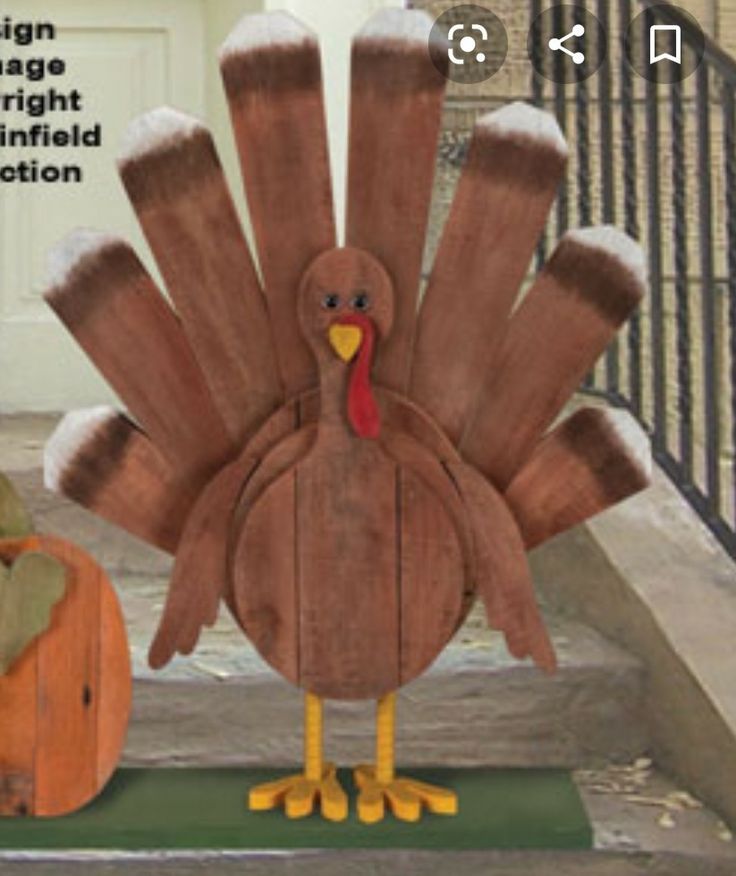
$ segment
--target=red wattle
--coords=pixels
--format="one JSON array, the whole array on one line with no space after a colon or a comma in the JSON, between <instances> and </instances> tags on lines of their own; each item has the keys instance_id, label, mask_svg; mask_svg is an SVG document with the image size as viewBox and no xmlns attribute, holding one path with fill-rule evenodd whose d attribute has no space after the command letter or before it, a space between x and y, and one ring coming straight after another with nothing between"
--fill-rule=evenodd
<instances>
[{"instance_id":1,"label":"red wattle","mask_svg":"<svg viewBox=\"0 0 736 876\"><path fill-rule=\"evenodd\" d=\"M375 326L369 318L361 314L351 314L339 320L341 325L353 325L360 328L363 334L361 345L350 376L347 405L348 418L356 434L362 438L375 439L379 436L381 423L379 409L372 391L370 375L375 344Z\"/></svg>"}]
</instances>

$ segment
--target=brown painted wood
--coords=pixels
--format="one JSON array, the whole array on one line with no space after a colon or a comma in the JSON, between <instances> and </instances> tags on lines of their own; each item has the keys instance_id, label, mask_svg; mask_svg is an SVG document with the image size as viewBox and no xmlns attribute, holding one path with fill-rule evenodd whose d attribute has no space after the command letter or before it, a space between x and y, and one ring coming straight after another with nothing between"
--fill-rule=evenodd
<instances>
[{"instance_id":1,"label":"brown painted wood","mask_svg":"<svg viewBox=\"0 0 736 876\"><path fill-rule=\"evenodd\" d=\"M460 491L473 528L476 557L476 579L477 589L486 609L489 625L504 632L509 652L519 659L530 656L541 669L551 672L557 667L555 653L537 606L535 594L520 532L503 498L477 471L468 465L449 463L448 468Z\"/></svg>"},{"instance_id":2,"label":"brown painted wood","mask_svg":"<svg viewBox=\"0 0 736 876\"><path fill-rule=\"evenodd\" d=\"M100 568L81 550L67 542L48 536L33 536L27 539L0 542L0 557L7 563L26 550L39 550L54 556L67 567L67 590L64 598L55 609L50 627L0 682L0 701L0 779L2 814L54 816L69 813L83 806L100 791L120 757L129 715L132 686L128 648L121 613L112 587ZM116 706L101 721L99 710L105 703ZM109 633L103 640L102 629Z\"/></svg>"},{"instance_id":3,"label":"brown painted wood","mask_svg":"<svg viewBox=\"0 0 736 876\"><path fill-rule=\"evenodd\" d=\"M120 173L143 230L153 252L216 405L234 442L239 445L281 404L283 393L279 378L270 325L264 298L247 245L210 132L194 119L166 109L157 110L135 123L130 147L120 162ZM147 131L161 124L159 134L145 138L135 135L135 124Z\"/></svg>"},{"instance_id":4,"label":"brown painted wood","mask_svg":"<svg viewBox=\"0 0 736 876\"><path fill-rule=\"evenodd\" d=\"M440 424L452 440L458 443L475 409L517 295L565 169L566 151L562 137L540 136L506 126L503 121L516 104L482 117L475 126L467 159L445 227L419 316L409 395ZM520 110L532 133L544 112L530 106Z\"/></svg>"},{"instance_id":5,"label":"brown painted wood","mask_svg":"<svg viewBox=\"0 0 736 876\"><path fill-rule=\"evenodd\" d=\"M230 590L228 600L231 610L245 632L267 662L294 684L299 684L299 619L296 594L298 587L296 575L297 540L296 519L296 473L298 464L310 451L316 439L316 427L311 423L289 436L273 447L244 486L238 507L230 522L231 565L229 571Z\"/></svg>"},{"instance_id":6,"label":"brown painted wood","mask_svg":"<svg viewBox=\"0 0 736 876\"><path fill-rule=\"evenodd\" d=\"M239 622L260 654L276 671L293 684L299 684L299 598L297 578L297 535L295 527L296 479L294 472L290 470L271 484L261 501L257 501L249 513L234 555L234 588Z\"/></svg>"},{"instance_id":7,"label":"brown painted wood","mask_svg":"<svg viewBox=\"0 0 736 876\"><path fill-rule=\"evenodd\" d=\"M453 526L440 500L416 473L402 468L399 475L400 559L401 626L400 657L402 684L409 682L426 670L449 641L466 615L471 601L465 594L469 581L462 548Z\"/></svg>"},{"instance_id":8,"label":"brown painted wood","mask_svg":"<svg viewBox=\"0 0 736 876\"><path fill-rule=\"evenodd\" d=\"M390 428L383 422L379 441L358 437L347 415L347 396L356 363L342 361L328 341L331 325L350 316L349 302L359 279L370 298L370 318L379 339L385 337L391 321L391 286L387 277L364 252L348 249L327 253L312 266L300 290L299 311L303 331L315 354L320 370L319 416L315 444L306 456L286 469L277 487L267 459L248 485L233 527L238 539L233 571L238 616L250 636L247 610L252 603L259 608L261 623L251 637L268 639L267 658L279 667L293 667L293 642L298 642L298 682L316 694L343 699L376 697L396 688L403 680L401 670L402 619L400 534L401 528L399 465L384 443L390 436ZM431 540L440 552L454 538L453 524L442 507L442 499L464 511L451 481L437 458L413 437L399 435L395 442L418 456L417 471L427 465L428 489L420 494L435 507L422 510L406 505L413 513L404 526L410 541ZM437 654L461 619L464 593L462 567L441 585L448 588L438 602L458 607L451 624L443 617L420 637L407 619L406 629L415 650L406 665L406 676ZM411 422L428 444L445 448L446 442L413 406L391 396L382 406L398 422ZM263 598L263 570L270 565L279 570L279 583ZM264 524L277 518L296 521L291 544L278 528ZM325 287L337 294L342 305L333 312L322 307ZM292 454L286 450L298 433L271 452L288 466ZM296 600L300 626L289 633L275 625L293 617ZM411 554L405 568L406 575L424 572ZM314 413L314 398L301 405L303 412ZM257 556L255 573L249 566L249 550ZM364 327L360 350L370 334ZM291 535L291 523L285 523L285 536ZM294 477L294 489L283 482ZM296 563L288 559L295 552Z\"/></svg>"},{"instance_id":9,"label":"brown painted wood","mask_svg":"<svg viewBox=\"0 0 736 876\"><path fill-rule=\"evenodd\" d=\"M431 445L436 429L418 416L414 406L401 403L400 397L393 397L392 402L399 423L414 420L414 428L424 436L424 443L402 430L395 430L386 424L379 439L382 447L398 466L401 490L398 496L398 508L401 524L399 548L402 638L401 643L402 683L407 683L424 671L443 649L465 618L474 600L475 562L475 545L470 522L460 494L447 469L448 460L436 455ZM448 461L460 461L453 449Z\"/></svg>"},{"instance_id":10,"label":"brown painted wood","mask_svg":"<svg viewBox=\"0 0 736 876\"><path fill-rule=\"evenodd\" d=\"M221 68L227 94L276 344L276 353L287 398L316 385L317 375L314 360L299 329L296 312L296 297L301 277L316 256L336 243L319 47L312 33L283 12L244 18L222 49Z\"/></svg>"},{"instance_id":11,"label":"brown painted wood","mask_svg":"<svg viewBox=\"0 0 736 876\"><path fill-rule=\"evenodd\" d=\"M362 596L379 586L406 593L399 602L355 609L355 617L367 618L368 629L376 612L396 611L395 618L380 620L390 626L402 624L399 636L400 684L412 679L436 657L464 617L469 605L463 556L446 505L464 522L464 510L449 477L438 461L410 437L393 435L385 426L378 449L373 442L355 442L369 458L356 464L348 435L348 452L335 450L341 432L327 429L325 453L318 478L311 469L312 454L290 471L295 454L287 445L297 441L297 434L278 447L253 476L245 489L234 530L241 532L233 563L234 588L239 621L264 658L288 679L316 692L330 690L328 695L346 699L360 696L352 681L334 677L340 670L343 650L350 656L369 646L356 635L346 645L343 632L322 630L323 616L345 617L344 589L359 582ZM410 460L428 484L407 470L408 500L399 499L400 481L385 482L379 491L365 471L386 468L385 450L396 463ZM380 577L363 563L357 571L318 565L338 553L350 567L361 554L359 542L371 539L362 556L382 556L387 549L394 559L381 564ZM353 521L362 506L370 516L378 495L386 506L363 526ZM391 520L401 524L407 549L406 560L400 558ZM367 675L364 696L380 696L381 684ZM330 505L330 494L353 509L349 517ZM406 404L404 415L424 424L412 405ZM304 642L308 633L317 644L304 656ZM296 626L295 603L302 607L302 626ZM401 413L400 399L391 398L392 409ZM354 481L358 485L346 495L344 483ZM310 577L305 588L302 576L305 566ZM431 623L425 621L434 607L438 610ZM314 612L305 619L304 612L314 604ZM466 552L473 544L466 535ZM382 649L390 647L381 635ZM396 562L402 565L398 578ZM298 526L293 531L295 512Z\"/></svg>"},{"instance_id":12,"label":"brown painted wood","mask_svg":"<svg viewBox=\"0 0 736 876\"><path fill-rule=\"evenodd\" d=\"M313 693L330 698L355 699L380 696L396 689L400 685L399 644L400 634L397 560L396 467L374 442L357 439L344 443L334 434L319 438L312 452L297 470L297 526L300 626L300 683Z\"/></svg>"},{"instance_id":13,"label":"brown painted wood","mask_svg":"<svg viewBox=\"0 0 736 876\"><path fill-rule=\"evenodd\" d=\"M175 553L186 520L203 483L202 478L181 479L144 434L126 417L111 410L108 415L81 426L71 446L63 435L57 444L52 437L46 449L46 482L48 487L145 541L170 553Z\"/></svg>"},{"instance_id":14,"label":"brown painted wood","mask_svg":"<svg viewBox=\"0 0 736 876\"><path fill-rule=\"evenodd\" d=\"M626 443L626 436L618 426L609 410L594 408L583 408L571 416L544 438L509 486L505 497L519 526L528 550L613 506L649 486L651 461L643 432L636 444ZM631 428L638 429L631 419Z\"/></svg>"},{"instance_id":15,"label":"brown painted wood","mask_svg":"<svg viewBox=\"0 0 736 876\"><path fill-rule=\"evenodd\" d=\"M149 650L149 664L153 669L162 668L177 652L187 655L195 649L202 627L212 626L216 621L221 597L225 589L228 527L242 485L259 461L251 456L244 456L223 468L204 489L187 520L176 554L176 560L162 617L155 637Z\"/></svg>"},{"instance_id":16,"label":"brown painted wood","mask_svg":"<svg viewBox=\"0 0 736 876\"><path fill-rule=\"evenodd\" d=\"M282 407L270 418L247 445L238 459L221 470L203 490L189 516L176 553L176 559L164 609L155 638L149 650L149 662L152 668L162 668L177 652L188 655L195 649L202 626L210 626L215 622L221 597L225 598L232 611L234 603L229 586L228 553L230 533L238 503L254 473L258 471L271 448L281 442L280 448L296 428L298 419L297 402ZM295 458L289 457L287 464L292 465Z\"/></svg>"},{"instance_id":17,"label":"brown painted wood","mask_svg":"<svg viewBox=\"0 0 736 876\"><path fill-rule=\"evenodd\" d=\"M541 437L639 302L644 289L642 279L615 256L602 248L581 243L575 236L566 236L512 318L490 378L485 384L478 413L461 444L461 451L465 459L484 473L503 492L531 453Z\"/></svg>"},{"instance_id":18,"label":"brown painted wood","mask_svg":"<svg viewBox=\"0 0 736 876\"><path fill-rule=\"evenodd\" d=\"M211 471L233 454L233 446L179 322L132 249L121 239L111 238L79 258L61 283L48 290L45 298L98 369L118 394L160 452L177 471L195 474Z\"/></svg>"},{"instance_id":19,"label":"brown painted wood","mask_svg":"<svg viewBox=\"0 0 736 876\"><path fill-rule=\"evenodd\" d=\"M432 451L406 433L392 430L388 425L382 431L379 441L383 449L401 470L409 471L418 476L440 502L453 526L462 548L463 560L466 565L466 580L471 583L474 576L474 544L471 525L459 490L450 476L448 467L451 461L436 457Z\"/></svg>"},{"instance_id":20,"label":"brown painted wood","mask_svg":"<svg viewBox=\"0 0 736 876\"><path fill-rule=\"evenodd\" d=\"M454 445L433 419L409 398L377 386L376 394L381 407L382 421L392 432L406 435L418 442L433 454L439 461L460 461L461 459Z\"/></svg>"},{"instance_id":21,"label":"brown painted wood","mask_svg":"<svg viewBox=\"0 0 736 876\"><path fill-rule=\"evenodd\" d=\"M392 333L381 346L374 371L376 383L403 392L407 386L425 238L435 170L437 145L446 80L433 65L428 49L432 21L424 11L381 10L369 21L353 42L349 148L348 198L346 239L349 244L369 251L382 263L394 281L395 315Z\"/></svg>"}]
</instances>

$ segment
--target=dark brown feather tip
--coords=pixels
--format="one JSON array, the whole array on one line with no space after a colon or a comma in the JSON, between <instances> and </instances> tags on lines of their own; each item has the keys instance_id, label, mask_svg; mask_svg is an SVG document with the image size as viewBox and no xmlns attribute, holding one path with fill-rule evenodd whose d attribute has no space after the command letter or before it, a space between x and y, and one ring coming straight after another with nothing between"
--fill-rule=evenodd
<instances>
[{"instance_id":1,"label":"dark brown feather tip","mask_svg":"<svg viewBox=\"0 0 736 876\"><path fill-rule=\"evenodd\" d=\"M85 507L94 507L96 497L104 488L109 476L117 472L133 437L138 431L136 426L124 415L120 414L101 423L79 447L60 473L58 491Z\"/></svg>"},{"instance_id":2,"label":"dark brown feather tip","mask_svg":"<svg viewBox=\"0 0 736 876\"><path fill-rule=\"evenodd\" d=\"M533 192L543 192L556 188L564 173L567 161L567 154L548 141L536 138L523 133L500 133L494 130L477 126L470 143L466 164L467 172L495 180L511 188L518 187Z\"/></svg>"},{"instance_id":3,"label":"dark brown feather tip","mask_svg":"<svg viewBox=\"0 0 736 876\"><path fill-rule=\"evenodd\" d=\"M226 92L230 100L236 102L247 100L251 96L264 93L275 95L320 89L322 81L321 61L318 43L311 38L306 37L302 42L294 44L277 44L240 53L234 52L224 55L221 61L221 70Z\"/></svg>"},{"instance_id":4,"label":"dark brown feather tip","mask_svg":"<svg viewBox=\"0 0 736 876\"><path fill-rule=\"evenodd\" d=\"M150 202L175 201L184 197L204 180L222 172L222 167L210 132L206 128L199 127L174 137L168 137L144 152L119 160L120 176L130 199L134 204L144 205Z\"/></svg>"},{"instance_id":5,"label":"dark brown feather tip","mask_svg":"<svg viewBox=\"0 0 736 876\"><path fill-rule=\"evenodd\" d=\"M146 271L132 247L121 239L110 238L97 247L84 252L78 259L70 264L63 277L44 294L45 299L66 326L73 332L77 326L84 323L95 310L105 304L113 294L136 283L142 276L147 276Z\"/></svg>"},{"instance_id":6,"label":"dark brown feather tip","mask_svg":"<svg viewBox=\"0 0 736 876\"><path fill-rule=\"evenodd\" d=\"M614 418L619 412L612 412L607 409L583 408L574 414L557 429L561 440L575 456L582 460L595 477L602 493L612 505L648 487L650 483L651 457L643 430L637 436L633 431L639 429L629 417L634 442L625 440L622 428L617 426Z\"/></svg>"},{"instance_id":7,"label":"dark brown feather tip","mask_svg":"<svg viewBox=\"0 0 736 876\"><path fill-rule=\"evenodd\" d=\"M409 97L419 92L441 92L446 88L447 80L433 63L432 49L427 45L388 40L383 41L369 38L355 40L352 51L351 74L354 87L389 95L393 94ZM446 67L445 62L438 59L437 63Z\"/></svg>"},{"instance_id":8,"label":"dark brown feather tip","mask_svg":"<svg viewBox=\"0 0 736 876\"><path fill-rule=\"evenodd\" d=\"M624 323L631 315L642 299L645 289L643 270L637 259L629 257L636 245L620 232L610 231L619 241L628 240L632 247L623 258L620 249L609 248L603 243L597 243L594 235L599 229L587 229L579 232L570 232L563 237L545 269L567 292L578 296L597 310L606 321L617 327Z\"/></svg>"}]
</instances>

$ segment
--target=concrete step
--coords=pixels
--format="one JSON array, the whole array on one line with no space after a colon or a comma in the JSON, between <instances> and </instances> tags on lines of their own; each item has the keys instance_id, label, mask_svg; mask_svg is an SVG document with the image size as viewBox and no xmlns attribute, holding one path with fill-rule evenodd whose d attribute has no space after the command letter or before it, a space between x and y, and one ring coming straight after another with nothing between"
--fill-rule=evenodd
<instances>
[{"instance_id":1,"label":"concrete step","mask_svg":"<svg viewBox=\"0 0 736 876\"><path fill-rule=\"evenodd\" d=\"M644 680L641 664L585 626L555 619L550 624L562 663L558 674L550 679L530 665L520 665L509 658L498 636L486 633L482 616L476 611L428 673L399 692L397 755L402 764L558 766L583 766L610 760L627 761L647 750L647 736L642 707ZM235 642L220 633L211 645L206 635L201 653L189 661L179 661L160 677L152 677L142 664L142 650L136 653L135 705L124 760L129 765L296 764L302 756L302 695L263 665L240 635ZM345 765L371 757L374 740L373 703L327 703L325 717L327 755Z\"/></svg>"}]
</instances>

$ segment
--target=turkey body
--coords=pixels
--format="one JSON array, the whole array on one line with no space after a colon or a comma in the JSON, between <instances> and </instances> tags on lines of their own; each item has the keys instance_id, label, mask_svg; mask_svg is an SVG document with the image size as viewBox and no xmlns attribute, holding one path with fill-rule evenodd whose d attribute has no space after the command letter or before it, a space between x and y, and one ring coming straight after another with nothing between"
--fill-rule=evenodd
<instances>
[{"instance_id":1,"label":"turkey body","mask_svg":"<svg viewBox=\"0 0 736 876\"><path fill-rule=\"evenodd\" d=\"M380 442L358 438L339 426L320 425L310 438L308 428L277 445L259 466L263 473L283 467L289 441L296 456L310 444L305 454L253 495L246 486L237 519L230 573L237 619L261 655L287 679L319 695L336 699L378 698L414 679L437 657L466 614L466 563L457 524L446 511L441 497L414 471L397 463Z\"/></svg>"}]
</instances>

